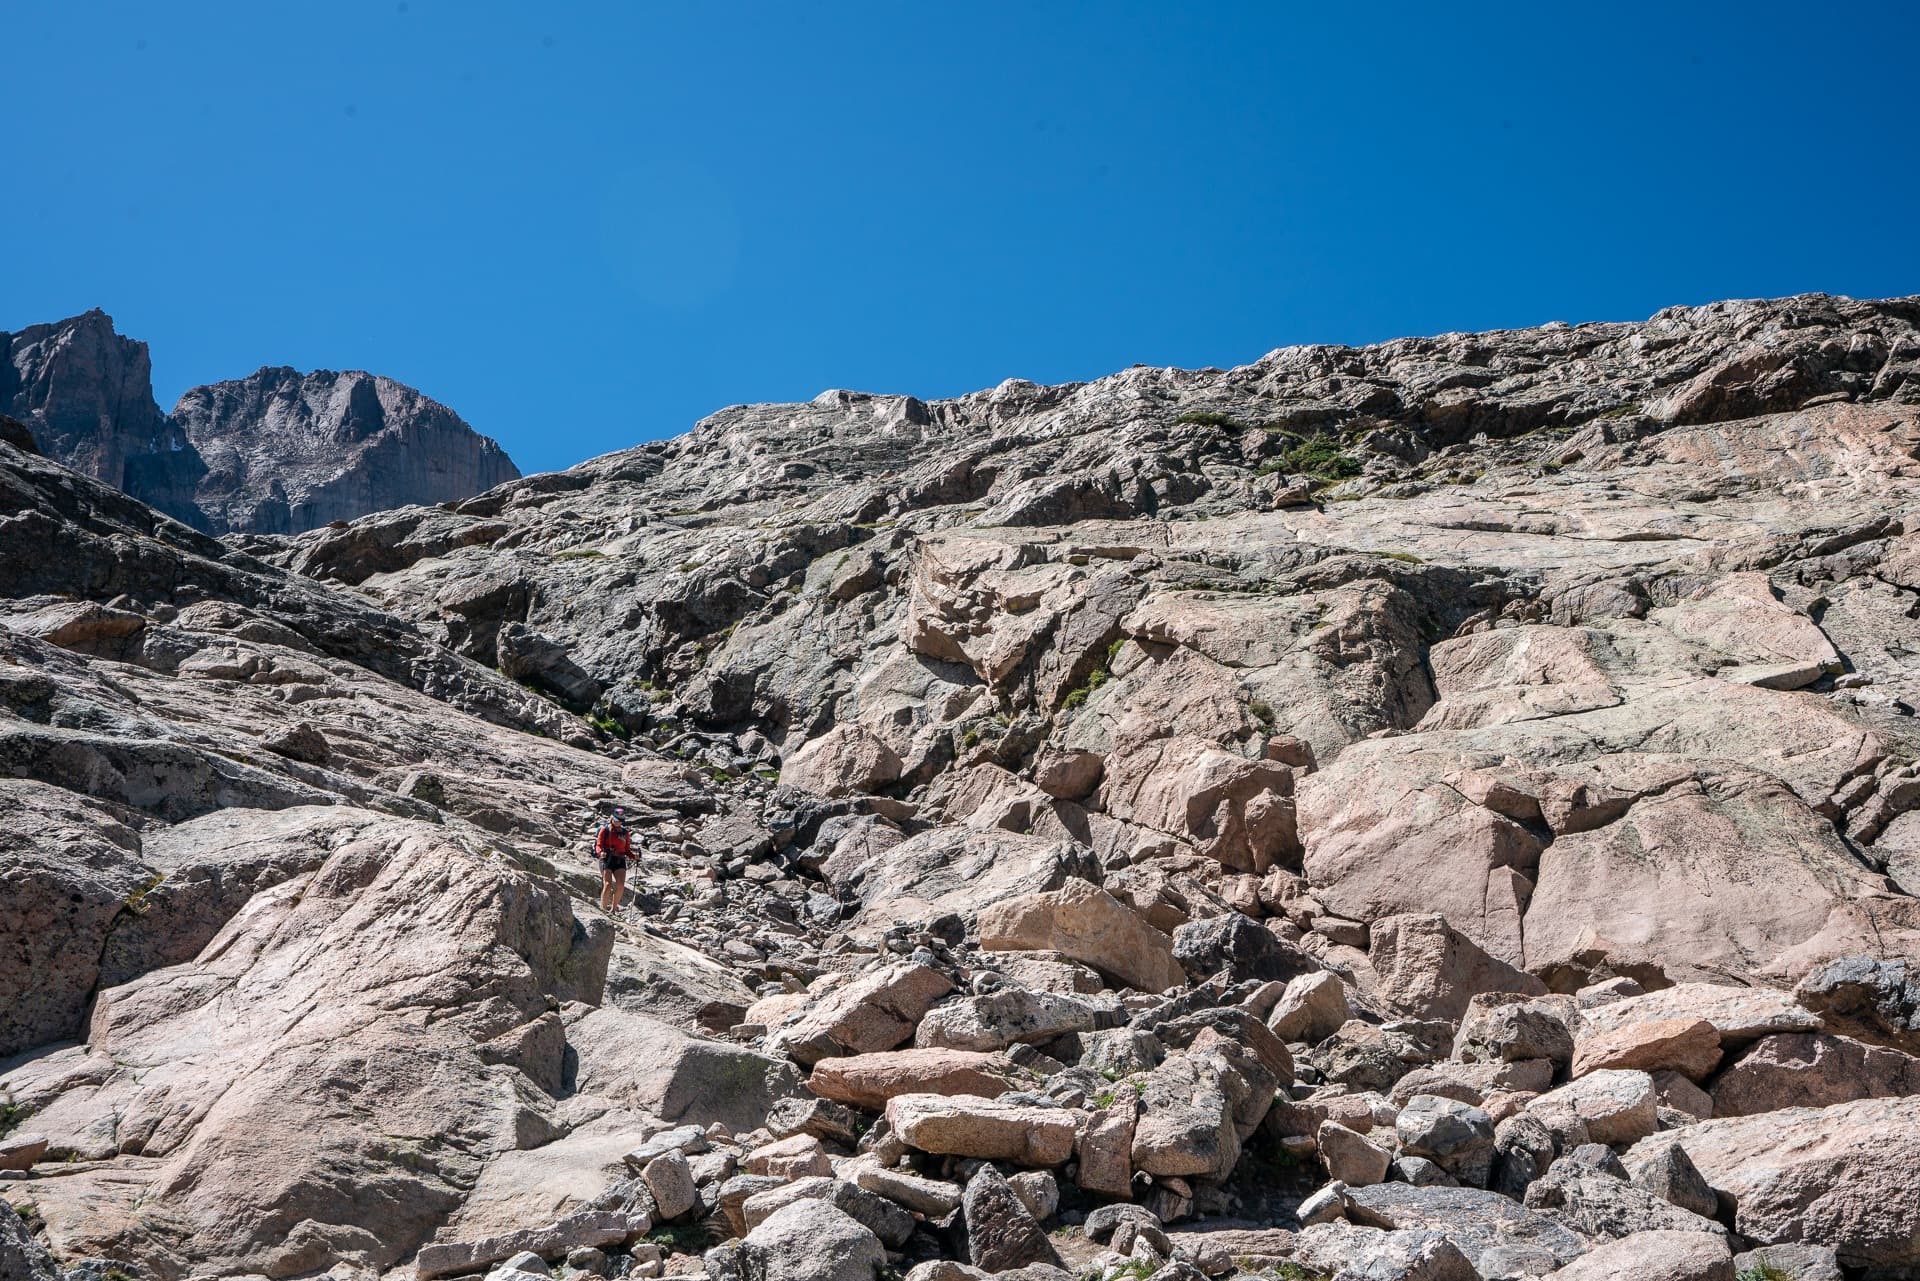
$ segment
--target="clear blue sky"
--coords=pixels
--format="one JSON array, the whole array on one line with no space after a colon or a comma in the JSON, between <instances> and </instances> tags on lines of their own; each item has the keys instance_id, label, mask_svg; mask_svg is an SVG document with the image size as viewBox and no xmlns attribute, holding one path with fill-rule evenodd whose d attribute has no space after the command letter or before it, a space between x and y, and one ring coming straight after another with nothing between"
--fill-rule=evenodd
<instances>
[{"instance_id":1,"label":"clear blue sky","mask_svg":"<svg viewBox=\"0 0 1920 1281\"><path fill-rule=\"evenodd\" d=\"M1913 102L1920 5L1735 4L831 3L117 3L1 1L9 122L0 208L0 330L100 307L153 347L162 408L186 387L274 364L378 370L447 402L536 471L674 432L730 402L805 399L830 385L943 397L1019 376L1047 382L1096 376L1133 364L1230 365L1285 344L1590 319L1640 318L1669 303L1818 290L1873 296L1920 292L1920 136Z\"/></svg>"}]
</instances>

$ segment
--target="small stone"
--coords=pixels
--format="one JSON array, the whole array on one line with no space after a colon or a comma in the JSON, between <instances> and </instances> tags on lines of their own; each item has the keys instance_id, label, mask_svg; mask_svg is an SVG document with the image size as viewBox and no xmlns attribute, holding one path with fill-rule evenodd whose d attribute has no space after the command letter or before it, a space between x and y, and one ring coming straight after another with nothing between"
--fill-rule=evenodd
<instances>
[{"instance_id":1,"label":"small stone","mask_svg":"<svg viewBox=\"0 0 1920 1281\"><path fill-rule=\"evenodd\" d=\"M1282 1041L1316 1043L1333 1034L1352 1016L1345 987L1337 976L1323 971L1299 976L1287 982L1267 1019L1267 1025Z\"/></svg>"},{"instance_id":2,"label":"small stone","mask_svg":"<svg viewBox=\"0 0 1920 1281\"><path fill-rule=\"evenodd\" d=\"M1037 1222L1043 1223L1054 1216L1058 1209L1060 1194L1058 1182L1053 1174L1046 1171L1023 1171L1010 1176L1008 1182L1027 1210Z\"/></svg>"},{"instance_id":3,"label":"small stone","mask_svg":"<svg viewBox=\"0 0 1920 1281\"><path fill-rule=\"evenodd\" d=\"M682 1152L670 1151L653 1159L641 1171L640 1176L655 1200L660 1220L674 1220L691 1211L696 1203L696 1190L688 1160Z\"/></svg>"},{"instance_id":4,"label":"small stone","mask_svg":"<svg viewBox=\"0 0 1920 1281\"><path fill-rule=\"evenodd\" d=\"M1439 1186L1458 1186L1459 1182L1442 1167L1426 1157L1418 1156L1401 1156L1394 1159L1389 1170L1389 1179L1418 1187Z\"/></svg>"},{"instance_id":5,"label":"small stone","mask_svg":"<svg viewBox=\"0 0 1920 1281\"><path fill-rule=\"evenodd\" d=\"M1623 1168L1636 1186L1674 1205L1704 1217L1712 1218L1719 1212L1718 1198L1680 1144L1676 1142L1657 1147L1637 1147L1632 1151L1633 1163Z\"/></svg>"},{"instance_id":6,"label":"small stone","mask_svg":"<svg viewBox=\"0 0 1920 1281\"><path fill-rule=\"evenodd\" d=\"M1322 1160L1331 1179L1349 1187L1365 1186L1382 1182L1391 1162L1390 1154L1355 1131L1334 1121L1322 1122L1316 1135Z\"/></svg>"},{"instance_id":7,"label":"small stone","mask_svg":"<svg viewBox=\"0 0 1920 1281\"><path fill-rule=\"evenodd\" d=\"M1344 1217L1347 1208L1346 1185L1338 1180L1332 1180L1302 1200L1296 1211L1296 1218L1303 1226L1323 1222L1327 1222Z\"/></svg>"},{"instance_id":8,"label":"small stone","mask_svg":"<svg viewBox=\"0 0 1920 1281\"><path fill-rule=\"evenodd\" d=\"M0 1137L0 1171L26 1171L44 1157L49 1147L49 1139L44 1134L23 1131Z\"/></svg>"}]
</instances>

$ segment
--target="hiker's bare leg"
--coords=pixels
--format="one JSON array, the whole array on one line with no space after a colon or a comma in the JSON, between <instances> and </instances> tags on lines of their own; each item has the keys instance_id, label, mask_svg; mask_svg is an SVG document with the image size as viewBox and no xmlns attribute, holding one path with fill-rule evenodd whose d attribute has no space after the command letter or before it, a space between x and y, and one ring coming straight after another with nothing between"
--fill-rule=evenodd
<instances>
[{"instance_id":1,"label":"hiker's bare leg","mask_svg":"<svg viewBox=\"0 0 1920 1281\"><path fill-rule=\"evenodd\" d=\"M626 877L626 872L624 870L612 873L612 908L618 910L623 903Z\"/></svg>"},{"instance_id":2,"label":"hiker's bare leg","mask_svg":"<svg viewBox=\"0 0 1920 1281\"><path fill-rule=\"evenodd\" d=\"M603 911L611 911L613 904L613 888L616 882L617 874L603 867L602 874L602 883L600 895L600 905Z\"/></svg>"}]
</instances>

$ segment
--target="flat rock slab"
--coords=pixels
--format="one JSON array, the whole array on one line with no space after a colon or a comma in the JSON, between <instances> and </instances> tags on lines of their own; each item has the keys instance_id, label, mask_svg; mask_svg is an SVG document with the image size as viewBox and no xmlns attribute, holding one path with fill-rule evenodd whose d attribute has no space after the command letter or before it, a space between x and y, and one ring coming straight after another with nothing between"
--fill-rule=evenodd
<instances>
[{"instance_id":1,"label":"flat rock slab","mask_svg":"<svg viewBox=\"0 0 1920 1281\"><path fill-rule=\"evenodd\" d=\"M1397 1182L1349 1189L1349 1219L1356 1224L1390 1230L1425 1230L1442 1234L1476 1265L1484 1251L1500 1245L1526 1244L1545 1250L1563 1265L1584 1252L1587 1244L1574 1232L1498 1193L1473 1188L1417 1187Z\"/></svg>"},{"instance_id":2,"label":"flat rock slab","mask_svg":"<svg viewBox=\"0 0 1920 1281\"><path fill-rule=\"evenodd\" d=\"M1718 1030L1723 1043L1743 1044L1770 1033L1820 1030L1820 1019L1796 1003L1790 993L1767 988L1746 988L1704 983L1681 983L1672 987L1581 1011L1580 1038L1585 1041L1616 1033L1629 1025L1682 1019L1707 1021Z\"/></svg>"},{"instance_id":3,"label":"flat rock slab","mask_svg":"<svg viewBox=\"0 0 1920 1281\"><path fill-rule=\"evenodd\" d=\"M1721 1062L1721 1035L1717 1026L1705 1019L1694 1017L1630 1022L1603 1034L1578 1039L1571 1072L1577 1077L1599 1070L1627 1069L1651 1072L1666 1070L1675 1071L1698 1083Z\"/></svg>"},{"instance_id":4,"label":"flat rock slab","mask_svg":"<svg viewBox=\"0 0 1920 1281\"><path fill-rule=\"evenodd\" d=\"M824 1098L873 1110L882 1109L893 1096L914 1093L995 1097L1010 1090L1019 1071L1003 1054L943 1048L919 1048L824 1059L814 1065L807 1088Z\"/></svg>"},{"instance_id":5,"label":"flat rock slab","mask_svg":"<svg viewBox=\"0 0 1920 1281\"><path fill-rule=\"evenodd\" d=\"M612 1211L591 1211L567 1217L549 1226L464 1242L422 1245L414 1260L415 1275L421 1281L479 1271L525 1251L546 1259L560 1259L573 1249L620 1245L650 1230L651 1218Z\"/></svg>"},{"instance_id":6,"label":"flat rock slab","mask_svg":"<svg viewBox=\"0 0 1920 1281\"><path fill-rule=\"evenodd\" d=\"M1059 1166L1071 1155L1078 1129L1076 1113L1070 1110L1004 1103L990 1099L923 1094L898 1096L887 1103L886 1116L890 1126L907 1144L924 1152L1011 1161L1031 1167Z\"/></svg>"},{"instance_id":7,"label":"flat rock slab","mask_svg":"<svg viewBox=\"0 0 1920 1281\"><path fill-rule=\"evenodd\" d=\"M1724 1239L1694 1231L1644 1231L1596 1246L1592 1251L1550 1275L1550 1281L1695 1281L1734 1281L1733 1257Z\"/></svg>"}]
</instances>

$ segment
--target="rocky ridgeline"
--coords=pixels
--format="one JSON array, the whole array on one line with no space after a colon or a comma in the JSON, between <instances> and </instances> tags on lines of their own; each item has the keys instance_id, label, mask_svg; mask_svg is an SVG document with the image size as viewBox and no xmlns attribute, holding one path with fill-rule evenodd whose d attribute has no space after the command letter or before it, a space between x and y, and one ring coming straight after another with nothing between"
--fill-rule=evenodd
<instances>
[{"instance_id":1,"label":"rocky ridgeline","mask_svg":"<svg viewBox=\"0 0 1920 1281\"><path fill-rule=\"evenodd\" d=\"M520 476L497 443L476 433L451 410L396 382L364 373L263 368L248 378L190 389L167 416L154 401L147 345L115 334L111 318L97 309L71 319L0 336L0 410L26 423L43 453L123 491L200 530L292 534L394 507L461 499Z\"/></svg>"},{"instance_id":2,"label":"rocky ridgeline","mask_svg":"<svg viewBox=\"0 0 1920 1281\"><path fill-rule=\"evenodd\" d=\"M725 410L690 433L440 507L397 510L292 538L205 538L0 436L0 879L0 1130L0 1265L34 1278L699 1277L728 1281L1269 1277L1386 1281L1909 1277L1920 1267L1920 646L1920 303L1807 298L1667 311L1646 322L1281 351L1236 371L1144 370L1063 389L1016 383L947 403L830 392L809 405ZM636 826L636 911L602 915L587 841L615 804Z\"/></svg>"}]
</instances>

